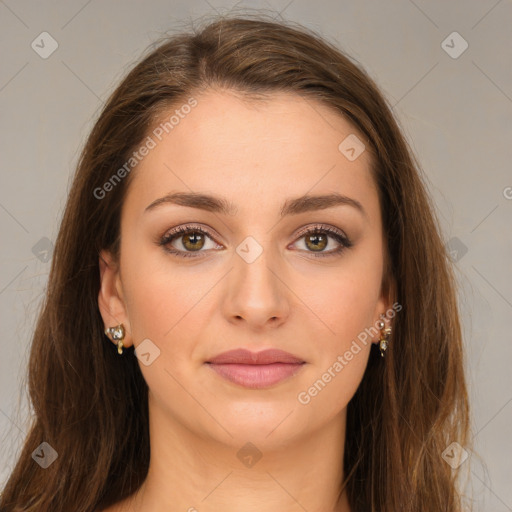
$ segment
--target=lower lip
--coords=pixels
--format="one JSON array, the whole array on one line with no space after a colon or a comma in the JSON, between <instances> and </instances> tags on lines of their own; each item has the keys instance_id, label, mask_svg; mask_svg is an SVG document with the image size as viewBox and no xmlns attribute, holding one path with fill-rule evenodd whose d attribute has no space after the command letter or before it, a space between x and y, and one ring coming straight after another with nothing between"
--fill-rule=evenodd
<instances>
[{"instance_id":1,"label":"lower lip","mask_svg":"<svg viewBox=\"0 0 512 512\"><path fill-rule=\"evenodd\" d=\"M278 363L258 365L242 364L219 364L207 363L211 368L224 378L232 382L247 388L258 389L269 387L278 383L296 374L302 367L305 363Z\"/></svg>"}]
</instances>

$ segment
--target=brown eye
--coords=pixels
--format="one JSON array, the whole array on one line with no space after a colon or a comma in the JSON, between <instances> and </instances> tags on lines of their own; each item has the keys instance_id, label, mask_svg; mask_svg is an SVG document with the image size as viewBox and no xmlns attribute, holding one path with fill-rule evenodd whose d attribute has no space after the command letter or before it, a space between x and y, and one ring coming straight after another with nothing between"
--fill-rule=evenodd
<instances>
[{"instance_id":1,"label":"brown eye","mask_svg":"<svg viewBox=\"0 0 512 512\"><path fill-rule=\"evenodd\" d=\"M209 240L215 245L213 238L207 231L200 227L192 226L181 226L163 236L159 242L166 252L182 257L196 257L207 251L203 250L206 244ZM173 245L175 241L178 241L178 246Z\"/></svg>"},{"instance_id":2,"label":"brown eye","mask_svg":"<svg viewBox=\"0 0 512 512\"><path fill-rule=\"evenodd\" d=\"M183 246L187 249L192 251L196 251L201 249L204 245L205 241L204 239L204 235L196 231L189 231L190 234L186 234L181 236Z\"/></svg>"},{"instance_id":3,"label":"brown eye","mask_svg":"<svg viewBox=\"0 0 512 512\"><path fill-rule=\"evenodd\" d=\"M327 241L328 237L321 234L315 233L306 236L305 239L307 246L314 251L322 251L327 245Z\"/></svg>"},{"instance_id":4,"label":"brown eye","mask_svg":"<svg viewBox=\"0 0 512 512\"><path fill-rule=\"evenodd\" d=\"M317 225L308 230L304 230L299 233L299 240L304 238L304 244L307 249L305 252L312 253L314 257L325 257L338 255L346 249L352 247L352 243L342 231L329 226ZM329 240L331 239L340 245L336 248L329 250L324 250L330 245Z\"/></svg>"},{"instance_id":5,"label":"brown eye","mask_svg":"<svg viewBox=\"0 0 512 512\"><path fill-rule=\"evenodd\" d=\"M198 226L180 226L163 236L158 244L162 246L166 252L182 257L196 257L207 251L203 250L208 240L215 242L212 236L209 232ZM336 256L353 245L342 231L328 226L317 225L311 229L302 231L299 236L299 240L304 239L304 243L306 248L303 252L309 252L315 257L321 257ZM334 240L338 245L338 247L330 250L324 250L332 244L330 244L330 240ZM173 245L176 240L180 241L180 247ZM217 248L221 247L217 243Z\"/></svg>"}]
</instances>

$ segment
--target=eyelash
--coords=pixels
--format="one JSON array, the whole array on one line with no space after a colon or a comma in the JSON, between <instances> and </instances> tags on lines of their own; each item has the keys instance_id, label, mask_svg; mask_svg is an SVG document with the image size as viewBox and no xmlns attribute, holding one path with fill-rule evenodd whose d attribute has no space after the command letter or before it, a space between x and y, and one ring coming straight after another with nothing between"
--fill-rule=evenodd
<instances>
[{"instance_id":1,"label":"eyelash","mask_svg":"<svg viewBox=\"0 0 512 512\"><path fill-rule=\"evenodd\" d=\"M312 253L313 257L319 258L339 255L346 249L352 247L352 243L343 232L335 228L328 226L317 224L310 228L299 231L297 241L305 236L323 233L327 233L340 244L339 248L328 252L318 253L311 251L304 251ZM198 232L203 234L213 240L212 235L206 230L199 226L191 225L185 225L174 229L162 237L158 244L168 253L181 257L199 257L200 253L206 251L180 251L167 247L170 242L184 234Z\"/></svg>"}]
</instances>

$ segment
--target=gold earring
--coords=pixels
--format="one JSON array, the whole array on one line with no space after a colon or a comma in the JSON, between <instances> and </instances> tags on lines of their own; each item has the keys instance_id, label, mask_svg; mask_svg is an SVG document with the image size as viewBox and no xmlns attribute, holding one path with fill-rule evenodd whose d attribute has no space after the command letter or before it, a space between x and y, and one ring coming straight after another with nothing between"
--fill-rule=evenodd
<instances>
[{"instance_id":1,"label":"gold earring","mask_svg":"<svg viewBox=\"0 0 512 512\"><path fill-rule=\"evenodd\" d=\"M377 325L381 332L379 343L379 347L380 351L382 357L384 357L384 352L388 349L389 337L392 331L391 327L386 328L384 320L380 319ZM384 318L384 316L382 313L381 317Z\"/></svg>"},{"instance_id":2,"label":"gold earring","mask_svg":"<svg viewBox=\"0 0 512 512\"><path fill-rule=\"evenodd\" d=\"M108 328L105 330L105 334L111 337L113 341L117 341L118 354L123 354L123 344L122 340L124 339L125 335L125 330L123 324L116 325L118 326Z\"/></svg>"}]
</instances>

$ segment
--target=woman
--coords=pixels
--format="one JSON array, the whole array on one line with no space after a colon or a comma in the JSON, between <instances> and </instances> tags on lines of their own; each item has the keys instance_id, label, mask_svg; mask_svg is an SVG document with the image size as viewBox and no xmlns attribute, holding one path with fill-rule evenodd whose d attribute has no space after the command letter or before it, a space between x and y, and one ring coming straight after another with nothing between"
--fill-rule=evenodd
<instances>
[{"instance_id":1,"label":"woman","mask_svg":"<svg viewBox=\"0 0 512 512\"><path fill-rule=\"evenodd\" d=\"M83 150L56 242L46 297L35 331L30 359L29 388L35 413L33 425L2 496L1 511L268 511L461 511L456 467L442 455L452 442L467 446L468 406L463 366L461 335L452 270L419 169L383 97L367 74L334 46L300 26L260 18L220 18L196 32L165 39L131 71L108 100Z\"/></svg>"}]
</instances>

